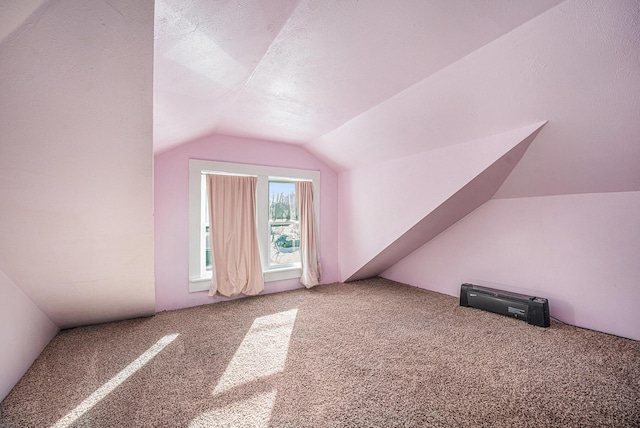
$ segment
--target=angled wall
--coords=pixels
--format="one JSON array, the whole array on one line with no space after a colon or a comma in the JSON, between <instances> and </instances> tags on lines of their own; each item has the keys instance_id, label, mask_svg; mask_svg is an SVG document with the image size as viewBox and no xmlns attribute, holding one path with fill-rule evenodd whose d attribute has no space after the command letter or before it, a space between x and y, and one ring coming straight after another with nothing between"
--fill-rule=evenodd
<instances>
[{"instance_id":1,"label":"angled wall","mask_svg":"<svg viewBox=\"0 0 640 428\"><path fill-rule=\"evenodd\" d=\"M383 273L386 278L458 297L461 283L468 282L549 298L551 315L568 323L633 339L640 340L640 311L636 308L640 297L640 264L637 259L640 246L640 228L638 224L640 209L640 192L626 192L596 193L491 200L449 229Z\"/></svg>"},{"instance_id":2,"label":"angled wall","mask_svg":"<svg viewBox=\"0 0 640 428\"><path fill-rule=\"evenodd\" d=\"M0 210L0 256L5 271L31 300L60 328L154 314L152 144L153 0L135 1L61 0L43 3L22 25L0 42Z\"/></svg>"},{"instance_id":3,"label":"angled wall","mask_svg":"<svg viewBox=\"0 0 640 428\"><path fill-rule=\"evenodd\" d=\"M406 157L343 173L339 176L339 255L341 279L349 281L374 276L382 272L443 231L492 197L520 159L544 123L532 125L494 136Z\"/></svg>"},{"instance_id":4,"label":"angled wall","mask_svg":"<svg viewBox=\"0 0 640 428\"><path fill-rule=\"evenodd\" d=\"M0 351L0 400L1 402L26 371L44 348L57 333L58 329L4 272L0 271L0 336L1 340Z\"/></svg>"}]
</instances>

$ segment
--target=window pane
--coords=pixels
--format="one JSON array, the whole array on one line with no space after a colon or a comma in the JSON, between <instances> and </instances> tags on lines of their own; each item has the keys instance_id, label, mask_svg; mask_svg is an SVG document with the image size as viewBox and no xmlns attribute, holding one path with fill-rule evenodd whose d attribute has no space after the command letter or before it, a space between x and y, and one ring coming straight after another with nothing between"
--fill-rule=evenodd
<instances>
[{"instance_id":1,"label":"window pane","mask_svg":"<svg viewBox=\"0 0 640 428\"><path fill-rule=\"evenodd\" d=\"M300 249L298 217L294 182L269 181L269 251L270 257L269 262L270 266L291 265L300 263Z\"/></svg>"},{"instance_id":2,"label":"window pane","mask_svg":"<svg viewBox=\"0 0 640 428\"><path fill-rule=\"evenodd\" d=\"M295 183L291 182L285 182L269 181L269 220L273 222L276 221L282 222L297 221L298 217L295 190Z\"/></svg>"},{"instance_id":3,"label":"window pane","mask_svg":"<svg viewBox=\"0 0 640 428\"><path fill-rule=\"evenodd\" d=\"M205 241L206 239L205 252L205 267L206 271L210 271L212 270L211 257L211 249L209 233L209 226L207 225L205 229L206 230L206 234Z\"/></svg>"},{"instance_id":4,"label":"window pane","mask_svg":"<svg viewBox=\"0 0 640 428\"><path fill-rule=\"evenodd\" d=\"M300 263L300 247L299 226L297 222L279 222L270 224L270 265L288 265Z\"/></svg>"},{"instance_id":5,"label":"window pane","mask_svg":"<svg viewBox=\"0 0 640 428\"><path fill-rule=\"evenodd\" d=\"M205 194L204 203L204 215L202 221L204 223L205 255L205 271L212 271L211 258L211 248L209 232L210 228L209 223L209 209L208 198ZM206 189L206 184L204 188Z\"/></svg>"}]
</instances>

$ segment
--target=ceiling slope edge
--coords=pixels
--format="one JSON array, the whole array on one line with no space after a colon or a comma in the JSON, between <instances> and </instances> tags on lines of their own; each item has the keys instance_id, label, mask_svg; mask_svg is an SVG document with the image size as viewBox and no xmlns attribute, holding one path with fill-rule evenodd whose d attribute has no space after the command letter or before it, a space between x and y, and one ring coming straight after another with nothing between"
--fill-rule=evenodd
<instances>
[{"instance_id":1,"label":"ceiling slope edge","mask_svg":"<svg viewBox=\"0 0 640 428\"><path fill-rule=\"evenodd\" d=\"M37 23L42 15L49 6L45 0L4 0L0 6L0 44L9 39L12 34L20 31L31 23Z\"/></svg>"},{"instance_id":2,"label":"ceiling slope edge","mask_svg":"<svg viewBox=\"0 0 640 428\"><path fill-rule=\"evenodd\" d=\"M395 202L389 200L385 202L399 206L408 211L410 205L419 205L421 210L418 222L404 223L403 229L397 229L390 242L377 246L378 249L366 256L350 260L350 265L341 265L341 280L347 282L372 277L380 274L431 240L492 198L522 157L547 121L495 136L449 147L441 150L435 150L427 165L424 161L424 154L412 157L411 161L415 168L422 168L423 172L418 178L406 164L398 166L397 175L405 175L404 184L400 181L396 182ZM372 235L370 230L382 230L393 221L374 209L377 214L374 221L367 224L369 230L363 232ZM412 187L419 192L409 204L400 187ZM414 203L433 193L440 193L427 204ZM491 158L475 156L474 152L491 153ZM346 233L340 235L357 237L359 233ZM446 194L436 189L447 187ZM421 180L419 184L411 183L417 179ZM405 198L404 203L397 198ZM455 168L459 164L462 170ZM433 167L439 163L440 167ZM456 162L458 156L460 161Z\"/></svg>"}]
</instances>

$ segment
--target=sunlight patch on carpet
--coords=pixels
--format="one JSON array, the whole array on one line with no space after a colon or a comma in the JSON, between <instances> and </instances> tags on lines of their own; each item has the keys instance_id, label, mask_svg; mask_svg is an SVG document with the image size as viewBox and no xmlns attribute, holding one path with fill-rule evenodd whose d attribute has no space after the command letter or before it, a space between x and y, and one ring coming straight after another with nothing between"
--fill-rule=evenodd
<instances>
[{"instance_id":1,"label":"sunlight patch on carpet","mask_svg":"<svg viewBox=\"0 0 640 428\"><path fill-rule=\"evenodd\" d=\"M268 392L254 396L246 400L240 401L218 409L204 413L196 418L189 424L189 428L220 427L268 427L272 410L274 406L277 393L276 389Z\"/></svg>"},{"instance_id":2,"label":"sunlight patch on carpet","mask_svg":"<svg viewBox=\"0 0 640 428\"><path fill-rule=\"evenodd\" d=\"M233 358L225 370L213 393L218 394L237 386L283 371L288 351L290 339L297 313L297 308L287 311L261 317L255 319L250 329L244 338Z\"/></svg>"},{"instance_id":3,"label":"sunlight patch on carpet","mask_svg":"<svg viewBox=\"0 0 640 428\"><path fill-rule=\"evenodd\" d=\"M117 387L121 384L158 354L178 336L178 334L171 334L163 337L135 360L107 382L87 398L79 405L50 428L66 428L73 424L77 419L83 415Z\"/></svg>"}]
</instances>

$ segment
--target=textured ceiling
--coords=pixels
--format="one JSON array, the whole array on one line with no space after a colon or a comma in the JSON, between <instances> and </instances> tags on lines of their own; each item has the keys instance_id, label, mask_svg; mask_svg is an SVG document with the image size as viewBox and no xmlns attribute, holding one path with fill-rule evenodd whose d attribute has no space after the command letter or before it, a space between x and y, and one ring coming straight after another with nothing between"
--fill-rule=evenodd
<instances>
[{"instance_id":1,"label":"textured ceiling","mask_svg":"<svg viewBox=\"0 0 640 428\"><path fill-rule=\"evenodd\" d=\"M2 0L0 3L0 42L22 25L29 17L35 11L46 1L44 0Z\"/></svg>"},{"instance_id":2,"label":"textured ceiling","mask_svg":"<svg viewBox=\"0 0 640 428\"><path fill-rule=\"evenodd\" d=\"M285 0L273 1L253 0L205 1L161 0L156 5L154 140L156 153L207 134L214 133L301 144L340 173L386 160L505 132L531 123L550 121L496 197L518 197L551 194L640 190L640 3L636 0L538 0L454 0L373 0L363 1Z\"/></svg>"},{"instance_id":3,"label":"textured ceiling","mask_svg":"<svg viewBox=\"0 0 640 428\"><path fill-rule=\"evenodd\" d=\"M352 1L298 0L201 1L161 0L156 5L155 98L155 150L160 150L210 132L305 144L325 135L419 81L435 73L557 4L558 0L535 1L494 0L479 2L440 0L406 0L400 3L387 0Z\"/></svg>"},{"instance_id":4,"label":"textured ceiling","mask_svg":"<svg viewBox=\"0 0 640 428\"><path fill-rule=\"evenodd\" d=\"M387 160L494 135L545 120L549 122L495 197L507 198L555 194L640 190L640 0L492 0L474 1L462 0L334 0L157 0L156 7L154 90L154 149L157 153L213 132L302 145L338 172L356 169ZM52 3L44 0L0 0L0 42L41 15Z\"/></svg>"}]
</instances>

